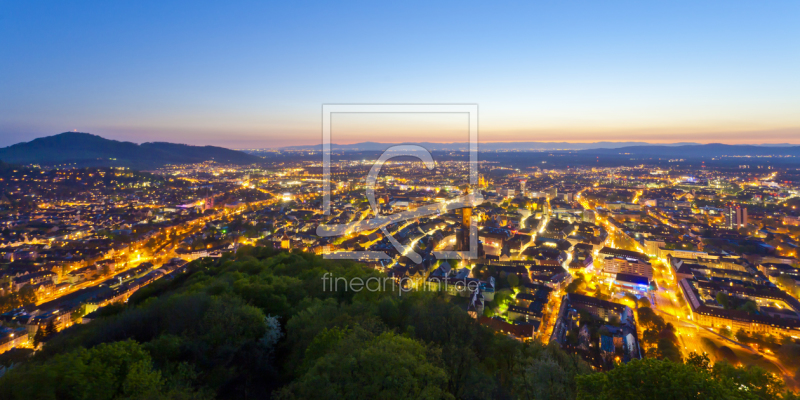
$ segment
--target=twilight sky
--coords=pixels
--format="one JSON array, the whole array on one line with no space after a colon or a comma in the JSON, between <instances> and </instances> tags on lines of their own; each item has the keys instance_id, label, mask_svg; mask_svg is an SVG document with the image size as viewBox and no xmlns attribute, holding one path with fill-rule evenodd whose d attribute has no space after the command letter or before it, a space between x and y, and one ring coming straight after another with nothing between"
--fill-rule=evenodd
<instances>
[{"instance_id":1,"label":"twilight sky","mask_svg":"<svg viewBox=\"0 0 800 400\"><path fill-rule=\"evenodd\" d=\"M149 1L60 2L0 0L0 147L73 129L131 142L165 141L244 148L320 143L322 103L474 103L480 106L481 141L613 141L763 143L800 143L800 1L567 1L503 3L492 1L243 2ZM334 116L333 142L402 141L402 137L430 141L465 141L465 117Z\"/></svg>"}]
</instances>

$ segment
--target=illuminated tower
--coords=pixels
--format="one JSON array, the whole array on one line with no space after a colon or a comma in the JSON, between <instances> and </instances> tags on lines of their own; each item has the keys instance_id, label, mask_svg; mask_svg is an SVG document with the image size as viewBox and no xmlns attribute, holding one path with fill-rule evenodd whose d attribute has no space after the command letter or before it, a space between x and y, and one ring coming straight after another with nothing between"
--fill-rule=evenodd
<instances>
[{"instance_id":1,"label":"illuminated tower","mask_svg":"<svg viewBox=\"0 0 800 400\"><path fill-rule=\"evenodd\" d=\"M470 231L472 216L472 207L461 208L461 214L462 218L461 223L461 228L458 234L458 251L470 251Z\"/></svg>"},{"instance_id":2,"label":"illuminated tower","mask_svg":"<svg viewBox=\"0 0 800 400\"><path fill-rule=\"evenodd\" d=\"M527 180L523 179L521 180L520 181L520 193L523 198L526 194L526 186Z\"/></svg>"},{"instance_id":3,"label":"illuminated tower","mask_svg":"<svg viewBox=\"0 0 800 400\"><path fill-rule=\"evenodd\" d=\"M480 188L484 188L488 187L488 185L487 181L484 176L483 174L479 175L479 186Z\"/></svg>"},{"instance_id":4,"label":"illuminated tower","mask_svg":"<svg viewBox=\"0 0 800 400\"><path fill-rule=\"evenodd\" d=\"M464 227L469 228L469 227L471 223L472 212L472 208L471 207L467 207L462 209L462 227Z\"/></svg>"},{"instance_id":5,"label":"illuminated tower","mask_svg":"<svg viewBox=\"0 0 800 400\"><path fill-rule=\"evenodd\" d=\"M281 239L281 247L282 249L291 250L291 240L285 231L284 231L283 235Z\"/></svg>"}]
</instances>

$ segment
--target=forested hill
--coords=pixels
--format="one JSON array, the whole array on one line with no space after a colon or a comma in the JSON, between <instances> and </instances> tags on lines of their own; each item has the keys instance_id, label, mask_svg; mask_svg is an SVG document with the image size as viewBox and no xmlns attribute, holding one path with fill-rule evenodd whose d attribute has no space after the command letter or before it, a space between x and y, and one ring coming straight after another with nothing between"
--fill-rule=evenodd
<instances>
[{"instance_id":1,"label":"forested hill","mask_svg":"<svg viewBox=\"0 0 800 400\"><path fill-rule=\"evenodd\" d=\"M780 380L758 368L742 369L720 363L709 369L702 356L684 363L653 359L632 362L606 373L593 373L586 363L553 347L533 342L523 343L481 327L445 294L425 292L399 294L391 289L382 292L324 291L322 275L364 279L383 276L354 262L325 260L312 254L278 252L264 248L240 248L234 261L229 254L217 260L194 261L188 272L174 279L159 281L137 292L126 305L105 307L102 318L69 328L48 341L42 351L0 377L0 399L254 399L269 398L294 399L619 399L777 399L782 389Z\"/></svg>"},{"instance_id":2,"label":"forested hill","mask_svg":"<svg viewBox=\"0 0 800 400\"><path fill-rule=\"evenodd\" d=\"M800 157L800 146L792 145L733 145L714 143L712 144L692 144L676 146L662 145L653 145L622 147L613 149L603 148L584 150L580 153L588 155L618 155L660 157L701 158L738 157Z\"/></svg>"},{"instance_id":3,"label":"forested hill","mask_svg":"<svg viewBox=\"0 0 800 400\"><path fill-rule=\"evenodd\" d=\"M86 133L74 132L66 132L57 135L35 139L29 142L21 143L0 149L0 160L8 163L21 164L38 164L46 166L69 164L77 167L98 166L117 166L141 169L155 168L168 164L194 163L212 160L221 163L239 165L257 163L264 161L259 157L242 152L214 146L194 146L161 142L137 144L112 140Z\"/></svg>"}]
</instances>

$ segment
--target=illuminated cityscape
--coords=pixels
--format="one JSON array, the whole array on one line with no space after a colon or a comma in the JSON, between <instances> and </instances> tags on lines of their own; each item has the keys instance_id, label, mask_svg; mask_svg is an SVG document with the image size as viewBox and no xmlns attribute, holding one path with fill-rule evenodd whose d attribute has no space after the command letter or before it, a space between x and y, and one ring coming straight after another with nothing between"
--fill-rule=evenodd
<instances>
[{"instance_id":1,"label":"illuminated cityscape","mask_svg":"<svg viewBox=\"0 0 800 400\"><path fill-rule=\"evenodd\" d=\"M2 181L3 351L40 348L52 336L75 325L92 323L109 305L122 304L148 285L189 273L192 262L235 257L239 249L256 247L329 256L342 252L369 251L388 253L389 259L363 259L358 262L408 290L444 291L482 326L521 341L554 342L600 371L640 358L688 359L694 354L708 353L710 360L757 365L791 380L793 361L779 357L782 344L800 336L797 247L800 234L797 211L800 168L773 168L769 162L749 168L726 165L715 167L682 165L568 166L490 161L501 154L483 154L477 185L467 184L468 163L455 154L443 157L432 171L415 161L388 162L375 187L379 215L375 215L364 194L369 153L338 152L331 163L332 210L327 216L322 212L323 171L313 152L298 150L265 154L260 163L241 165L207 162L164 166L144 172L121 167L38 166L4 165ZM481 194L481 204L384 225L390 236L422 257L417 263L395 247L378 226L335 237L317 236L319 225L348 224L415 210L429 204L443 204L466 193ZM478 259L437 259L434 251L469 250L469 226L474 220L478 229ZM518 159L569 156L575 152L538 152Z\"/></svg>"},{"instance_id":2,"label":"illuminated cityscape","mask_svg":"<svg viewBox=\"0 0 800 400\"><path fill-rule=\"evenodd\" d=\"M800 53L800 3L720 1L524 3L466 2L338 3L310 2L201 3L178 0L155 3L4 2L0 14L0 285L0 400L65 399L149 400L276 399L800 400Z\"/></svg>"}]
</instances>

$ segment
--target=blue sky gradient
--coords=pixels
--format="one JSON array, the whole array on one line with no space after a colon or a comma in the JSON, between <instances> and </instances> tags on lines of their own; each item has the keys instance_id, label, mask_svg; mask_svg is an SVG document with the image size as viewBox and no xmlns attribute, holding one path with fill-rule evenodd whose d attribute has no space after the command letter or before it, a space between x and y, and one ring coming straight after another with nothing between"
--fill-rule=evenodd
<instances>
[{"instance_id":1,"label":"blue sky gradient","mask_svg":"<svg viewBox=\"0 0 800 400\"><path fill-rule=\"evenodd\" d=\"M655 142L800 143L800 1L653 1L477 2L207 2L25 2L0 0L0 147L73 129L116 139L142 142L155 140L234 147L269 147L320 142L321 103L477 103L480 107L481 141L557 141L642 140ZM382 141L368 125L349 133L345 142L367 140ZM450 129L429 128L442 141L463 140Z\"/></svg>"}]
</instances>

